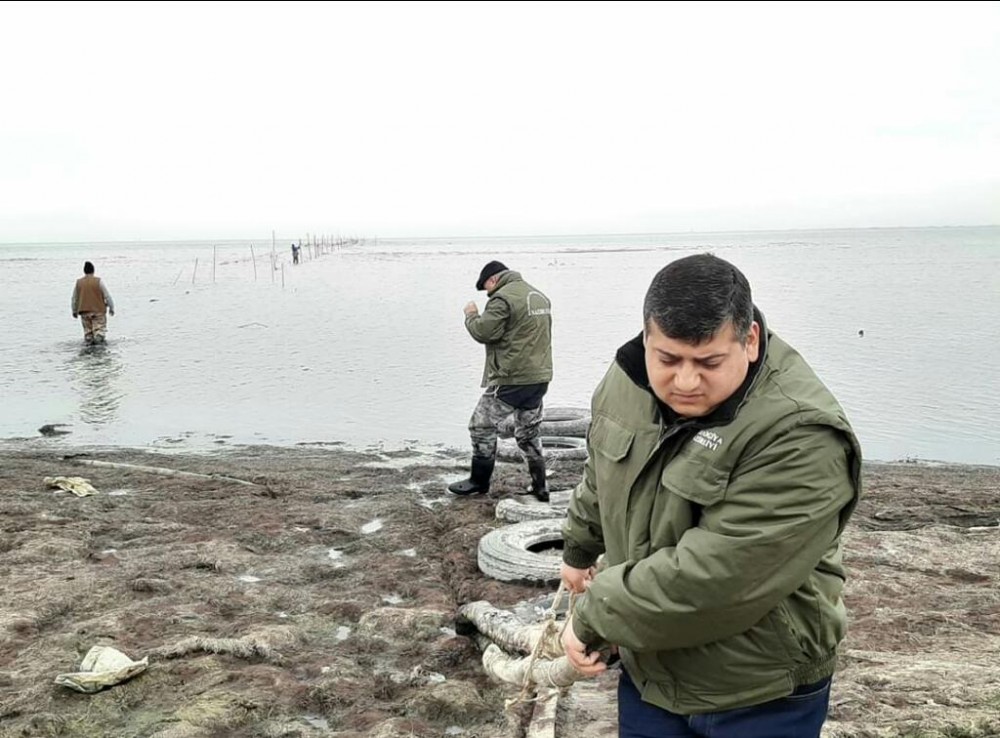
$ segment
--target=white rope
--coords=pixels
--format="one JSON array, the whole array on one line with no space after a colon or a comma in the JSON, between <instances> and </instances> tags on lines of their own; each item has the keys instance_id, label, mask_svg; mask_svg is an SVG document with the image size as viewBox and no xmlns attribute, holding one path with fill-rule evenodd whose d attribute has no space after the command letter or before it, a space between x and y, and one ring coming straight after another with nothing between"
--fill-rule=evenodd
<instances>
[{"instance_id":1,"label":"white rope","mask_svg":"<svg viewBox=\"0 0 1000 738\"><path fill-rule=\"evenodd\" d=\"M542 632L535 644L529 657L524 673L522 688L517 696L506 701L505 708L509 711L519 704L547 699L551 696L551 692L543 697L531 697L533 683L532 678L534 665L542 651L544 644L553 633L560 642L575 607L575 594L570 593L568 616L561 627L557 627L556 617L558 608L565 590L565 584L561 581L550 609L546 612L544 626ZM566 685L556 683L554 679L556 672L555 668L543 672L549 687L554 689L558 689Z\"/></svg>"}]
</instances>

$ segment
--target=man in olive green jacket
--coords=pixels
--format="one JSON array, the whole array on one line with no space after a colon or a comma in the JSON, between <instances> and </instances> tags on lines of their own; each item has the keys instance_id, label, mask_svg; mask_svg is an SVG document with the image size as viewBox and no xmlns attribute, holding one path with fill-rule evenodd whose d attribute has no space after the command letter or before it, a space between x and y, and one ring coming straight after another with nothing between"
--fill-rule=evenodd
<instances>
[{"instance_id":1,"label":"man in olive green jacket","mask_svg":"<svg viewBox=\"0 0 1000 738\"><path fill-rule=\"evenodd\" d=\"M499 261L490 261L482 270L476 284L477 290L486 290L489 298L481 316L475 303L470 301L464 308L466 328L472 338L486 347L486 357L482 385L486 388L473 413L469 426L473 449L470 478L449 485L449 492L462 496L487 492L495 464L498 426L509 418L513 418L515 439L526 460L532 482L528 491L542 501L549 499L545 475L545 464L539 433L543 410L543 399L552 376L551 323L551 306L547 297Z\"/></svg>"},{"instance_id":2,"label":"man in olive green jacket","mask_svg":"<svg viewBox=\"0 0 1000 738\"><path fill-rule=\"evenodd\" d=\"M574 489L564 530L563 581L571 591L583 593L562 639L570 662L585 675L597 674L619 655L624 669L619 682L620 736L678 736L722 738L817 738L825 720L837 647L846 630L840 538L860 492L861 448L840 405L797 352L767 329L744 274L724 260L705 253L673 262L656 275L645 297L643 334L622 346L593 397L584 480Z\"/></svg>"}]
</instances>

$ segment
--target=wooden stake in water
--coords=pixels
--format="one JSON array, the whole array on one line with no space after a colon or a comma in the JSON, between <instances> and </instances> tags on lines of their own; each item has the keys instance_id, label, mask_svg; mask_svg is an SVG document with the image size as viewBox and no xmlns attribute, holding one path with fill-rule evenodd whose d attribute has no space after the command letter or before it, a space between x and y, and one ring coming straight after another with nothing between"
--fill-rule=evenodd
<instances>
[{"instance_id":1,"label":"wooden stake in water","mask_svg":"<svg viewBox=\"0 0 1000 738\"><path fill-rule=\"evenodd\" d=\"M196 256L192 278L192 284L195 284L198 263L198 259Z\"/></svg>"},{"instance_id":2,"label":"wooden stake in water","mask_svg":"<svg viewBox=\"0 0 1000 738\"><path fill-rule=\"evenodd\" d=\"M284 289L285 285L284 263L285 262L282 262L281 269L281 275L282 289Z\"/></svg>"},{"instance_id":3,"label":"wooden stake in water","mask_svg":"<svg viewBox=\"0 0 1000 738\"><path fill-rule=\"evenodd\" d=\"M251 243L250 247L254 273L255 283L257 280L257 273L253 246Z\"/></svg>"},{"instance_id":4,"label":"wooden stake in water","mask_svg":"<svg viewBox=\"0 0 1000 738\"><path fill-rule=\"evenodd\" d=\"M216 281L216 266L217 250L217 246L213 246L213 272L212 270L213 278L213 283L217 282Z\"/></svg>"}]
</instances>

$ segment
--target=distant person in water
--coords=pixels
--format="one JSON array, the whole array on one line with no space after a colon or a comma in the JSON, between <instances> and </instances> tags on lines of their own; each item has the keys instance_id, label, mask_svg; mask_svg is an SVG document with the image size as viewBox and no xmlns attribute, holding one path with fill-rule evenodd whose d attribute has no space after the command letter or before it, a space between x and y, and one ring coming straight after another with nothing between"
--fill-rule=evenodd
<instances>
[{"instance_id":1,"label":"distant person in water","mask_svg":"<svg viewBox=\"0 0 1000 738\"><path fill-rule=\"evenodd\" d=\"M72 317L81 319L84 333L84 339L87 344L104 343L106 339L107 313L115 314L114 302L102 280L94 275L95 267L87 260L84 265L84 276L76 281L72 296L71 305Z\"/></svg>"},{"instance_id":2,"label":"distant person in water","mask_svg":"<svg viewBox=\"0 0 1000 738\"><path fill-rule=\"evenodd\" d=\"M299 257L300 247L293 243L291 247L292 252L293 264L299 264Z\"/></svg>"}]
</instances>

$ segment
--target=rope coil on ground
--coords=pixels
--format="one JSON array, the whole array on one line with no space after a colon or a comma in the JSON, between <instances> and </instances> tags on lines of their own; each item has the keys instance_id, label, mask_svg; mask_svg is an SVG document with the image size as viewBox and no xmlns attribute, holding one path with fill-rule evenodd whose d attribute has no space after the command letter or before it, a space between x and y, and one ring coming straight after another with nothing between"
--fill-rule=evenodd
<instances>
[{"instance_id":1,"label":"rope coil on ground","mask_svg":"<svg viewBox=\"0 0 1000 738\"><path fill-rule=\"evenodd\" d=\"M559 626L555 618L566 586L561 581L551 607L546 612L543 629L524 665L523 679L520 692L515 697L505 701L505 708L510 711L519 704L539 700L539 696L531 697L531 693L543 680L550 687L558 689L569 686L582 676L569 663L565 655L548 662L545 668L537 669L536 664L548 645L550 650L554 650L551 645L553 637L561 652L561 641L562 635L570 620L575 604L575 596L571 593L567 619ZM549 699L550 694L541 699Z\"/></svg>"},{"instance_id":2,"label":"rope coil on ground","mask_svg":"<svg viewBox=\"0 0 1000 738\"><path fill-rule=\"evenodd\" d=\"M515 685L519 690L516 696L506 701L505 705L509 710L520 704L546 701L554 694L560 694L583 676L570 664L562 645L562 635L575 607L575 595L570 595L568 608L562 605L565 590L562 584L550 601L541 621L527 623L513 612L495 607L485 600L469 603L460 608L456 630L473 627L475 641L483 652L482 663L487 675L499 682ZM568 620L558 621L559 614L565 614Z\"/></svg>"}]
</instances>

